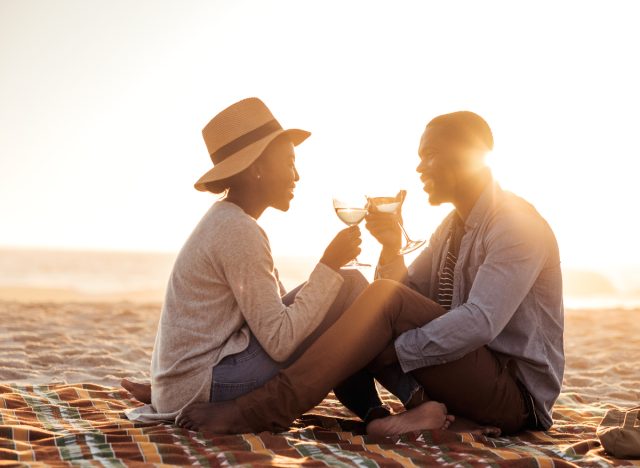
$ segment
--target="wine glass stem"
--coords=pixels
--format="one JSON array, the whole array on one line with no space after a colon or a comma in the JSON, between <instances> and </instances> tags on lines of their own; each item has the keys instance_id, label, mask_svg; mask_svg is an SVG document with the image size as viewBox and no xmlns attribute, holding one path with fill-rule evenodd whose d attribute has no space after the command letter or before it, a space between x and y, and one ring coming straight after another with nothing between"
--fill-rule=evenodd
<instances>
[{"instance_id":1,"label":"wine glass stem","mask_svg":"<svg viewBox=\"0 0 640 468\"><path fill-rule=\"evenodd\" d=\"M411 242L411 241L403 225L399 220L398 223L398 224L401 229L402 232L407 243Z\"/></svg>"}]
</instances>

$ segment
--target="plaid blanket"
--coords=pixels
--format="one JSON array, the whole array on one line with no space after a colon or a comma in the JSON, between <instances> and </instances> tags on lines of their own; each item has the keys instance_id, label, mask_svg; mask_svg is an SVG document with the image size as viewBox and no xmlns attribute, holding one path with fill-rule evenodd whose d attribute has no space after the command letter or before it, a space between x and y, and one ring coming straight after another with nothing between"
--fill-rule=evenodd
<instances>
[{"instance_id":1,"label":"plaid blanket","mask_svg":"<svg viewBox=\"0 0 640 468\"><path fill-rule=\"evenodd\" d=\"M0 466L59 466L78 465L138 466L164 464L218 466L242 464L246 466L282 465L385 466L437 465L446 466L593 466L640 465L640 461L616 460L607 456L596 439L595 431L607 408L586 405L577 394L562 394L555 411L556 424L550 432L527 432L515 437L490 438L470 433L455 433L437 430L399 437L374 440L362 435L362 428L331 395L311 413L304 415L289 432L278 434L267 433L221 436L193 432L165 424L134 423L123 417L123 410L138 405L124 390L89 384L68 385L0 385ZM388 400L392 406L398 403Z\"/></svg>"}]
</instances>

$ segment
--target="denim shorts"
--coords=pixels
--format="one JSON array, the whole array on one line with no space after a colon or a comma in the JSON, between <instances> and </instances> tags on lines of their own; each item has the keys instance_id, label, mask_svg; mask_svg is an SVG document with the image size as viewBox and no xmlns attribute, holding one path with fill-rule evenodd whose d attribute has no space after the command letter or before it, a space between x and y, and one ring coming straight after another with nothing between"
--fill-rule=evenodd
<instances>
[{"instance_id":1,"label":"denim shorts","mask_svg":"<svg viewBox=\"0 0 640 468\"><path fill-rule=\"evenodd\" d=\"M365 288L369 284L362 274L356 270L341 270L340 274L344 277L344 283L333 304L327 312L324 320L298 347L288 358L286 362L275 362L262 347L254 335L250 332L250 341L248 347L239 353L224 357L212 370L212 380L210 402L216 402L225 401L237 398L257 388L261 387L277 374L281 370L297 360L304 350L335 322L346 309ZM285 306L289 306L294 303L296 295L304 285L304 283L282 297L282 301Z\"/></svg>"},{"instance_id":2,"label":"denim shorts","mask_svg":"<svg viewBox=\"0 0 640 468\"><path fill-rule=\"evenodd\" d=\"M220 402L235 399L263 385L278 373L285 364L276 362L267 354L253 334L250 334L250 341L248 347L239 353L224 357L213 369L210 402Z\"/></svg>"}]
</instances>

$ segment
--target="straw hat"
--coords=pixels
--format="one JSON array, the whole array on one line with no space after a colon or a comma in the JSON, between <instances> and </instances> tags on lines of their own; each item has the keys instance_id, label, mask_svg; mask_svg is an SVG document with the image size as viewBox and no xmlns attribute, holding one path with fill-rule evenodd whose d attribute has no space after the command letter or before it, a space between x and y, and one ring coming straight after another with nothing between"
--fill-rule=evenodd
<instances>
[{"instance_id":1,"label":"straw hat","mask_svg":"<svg viewBox=\"0 0 640 468\"><path fill-rule=\"evenodd\" d=\"M205 184L228 178L242 171L251 165L263 152L276 137L285 134L296 147L310 136L310 132L297 129L284 130L264 103L259 98L248 98L233 104L215 116L202 130L203 136L214 167L204 174L195 184L196 190L207 191Z\"/></svg>"}]
</instances>

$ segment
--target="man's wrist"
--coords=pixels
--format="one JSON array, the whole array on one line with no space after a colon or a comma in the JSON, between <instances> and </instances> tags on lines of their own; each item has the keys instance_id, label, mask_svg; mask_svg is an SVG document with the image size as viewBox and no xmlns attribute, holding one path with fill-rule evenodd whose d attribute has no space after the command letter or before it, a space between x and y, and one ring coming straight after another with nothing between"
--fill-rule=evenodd
<instances>
[{"instance_id":1,"label":"man's wrist","mask_svg":"<svg viewBox=\"0 0 640 468\"><path fill-rule=\"evenodd\" d=\"M379 265L385 265L393 262L399 258L400 256L397 249L391 249L383 247L379 259Z\"/></svg>"}]
</instances>

